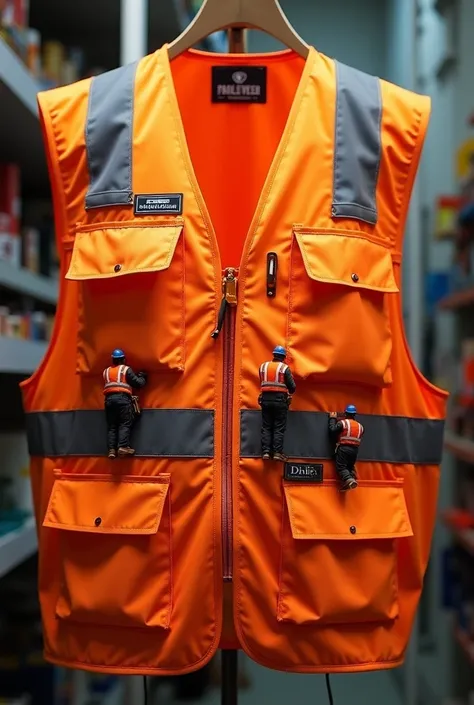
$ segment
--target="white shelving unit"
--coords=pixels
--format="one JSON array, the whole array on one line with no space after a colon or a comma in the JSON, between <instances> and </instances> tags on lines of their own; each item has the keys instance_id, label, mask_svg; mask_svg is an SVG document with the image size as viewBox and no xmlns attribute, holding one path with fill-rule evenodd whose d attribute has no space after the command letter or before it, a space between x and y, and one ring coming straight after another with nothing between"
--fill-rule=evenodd
<instances>
[{"instance_id":1,"label":"white shelving unit","mask_svg":"<svg viewBox=\"0 0 474 705\"><path fill-rule=\"evenodd\" d=\"M27 521L20 529L10 532L0 537L0 579L14 568L36 552L37 548L37 538L35 522L33 518Z\"/></svg>"}]
</instances>

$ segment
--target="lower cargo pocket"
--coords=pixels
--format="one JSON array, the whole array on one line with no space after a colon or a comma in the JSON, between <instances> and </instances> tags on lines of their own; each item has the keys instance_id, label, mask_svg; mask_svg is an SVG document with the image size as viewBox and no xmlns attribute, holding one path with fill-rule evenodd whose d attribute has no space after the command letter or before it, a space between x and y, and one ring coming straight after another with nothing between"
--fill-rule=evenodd
<instances>
[{"instance_id":1,"label":"lower cargo pocket","mask_svg":"<svg viewBox=\"0 0 474 705\"><path fill-rule=\"evenodd\" d=\"M165 629L170 627L172 577L171 562L169 475L160 475L156 477L122 476L115 479L108 475L57 474L43 525L59 531L60 559L62 575L62 587L56 607L56 615L59 619L85 623L130 627L159 627Z\"/></svg>"},{"instance_id":2,"label":"lower cargo pocket","mask_svg":"<svg viewBox=\"0 0 474 705\"><path fill-rule=\"evenodd\" d=\"M405 501L402 482L367 482L360 482L358 489L345 493L340 493L335 483L329 482L321 485L284 483L280 577L277 613L277 620L301 625L311 623L332 624L386 621L396 619L399 614L397 568L397 541L413 535Z\"/></svg>"}]
</instances>

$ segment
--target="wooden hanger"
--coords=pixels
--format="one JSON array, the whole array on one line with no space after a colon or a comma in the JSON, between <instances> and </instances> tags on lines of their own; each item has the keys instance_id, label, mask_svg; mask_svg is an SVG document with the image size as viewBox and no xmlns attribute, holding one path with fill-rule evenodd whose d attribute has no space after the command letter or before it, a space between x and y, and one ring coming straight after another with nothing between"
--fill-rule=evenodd
<instances>
[{"instance_id":1,"label":"wooden hanger","mask_svg":"<svg viewBox=\"0 0 474 705\"><path fill-rule=\"evenodd\" d=\"M168 52L171 60L199 42L206 37L220 30L230 29L235 36L237 30L242 30L246 28L260 30L270 35L303 57L307 58L309 47L296 32L290 24L283 12L277 0L205 0L197 15L181 35L168 45ZM239 46L239 42L234 41L232 46Z\"/></svg>"}]
</instances>

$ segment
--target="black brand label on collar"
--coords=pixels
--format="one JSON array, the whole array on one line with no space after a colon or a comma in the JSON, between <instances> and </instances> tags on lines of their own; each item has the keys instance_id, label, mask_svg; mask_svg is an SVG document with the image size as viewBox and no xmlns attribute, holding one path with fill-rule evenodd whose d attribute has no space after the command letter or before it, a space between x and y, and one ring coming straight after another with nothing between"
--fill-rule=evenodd
<instances>
[{"instance_id":1,"label":"black brand label on collar","mask_svg":"<svg viewBox=\"0 0 474 705\"><path fill-rule=\"evenodd\" d=\"M134 202L134 211L135 215L163 215L168 214L181 215L183 211L183 194L173 193L175 194L141 194L135 195Z\"/></svg>"},{"instance_id":2,"label":"black brand label on collar","mask_svg":"<svg viewBox=\"0 0 474 705\"><path fill-rule=\"evenodd\" d=\"M306 482L323 483L323 464L317 464L295 463L287 462L284 466L284 480Z\"/></svg>"},{"instance_id":3,"label":"black brand label on collar","mask_svg":"<svg viewBox=\"0 0 474 705\"><path fill-rule=\"evenodd\" d=\"M266 67L253 66L212 66L212 103L266 103L267 70Z\"/></svg>"}]
</instances>

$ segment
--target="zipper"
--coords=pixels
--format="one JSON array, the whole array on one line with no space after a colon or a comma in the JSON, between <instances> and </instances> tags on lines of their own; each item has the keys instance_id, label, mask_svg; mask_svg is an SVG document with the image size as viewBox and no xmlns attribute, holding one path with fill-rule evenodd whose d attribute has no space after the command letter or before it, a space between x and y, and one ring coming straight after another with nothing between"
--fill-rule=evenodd
<instances>
[{"instance_id":1,"label":"zipper","mask_svg":"<svg viewBox=\"0 0 474 705\"><path fill-rule=\"evenodd\" d=\"M233 455L232 442L233 401L234 362L235 340L235 325L236 319L238 270L234 268L227 268L224 272L222 287L223 294L216 328L211 335L216 340L222 330L224 335L223 344L223 408L222 431L222 455L221 459L222 473L222 535L223 557L223 582L231 582L233 577L233 551L232 520L233 509L232 492L232 459Z\"/></svg>"}]
</instances>

